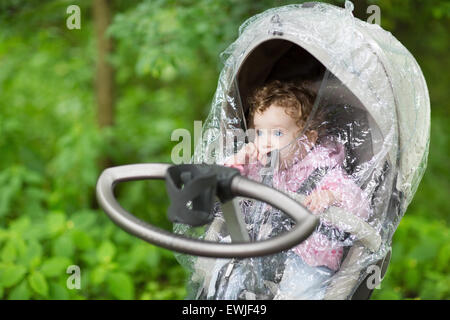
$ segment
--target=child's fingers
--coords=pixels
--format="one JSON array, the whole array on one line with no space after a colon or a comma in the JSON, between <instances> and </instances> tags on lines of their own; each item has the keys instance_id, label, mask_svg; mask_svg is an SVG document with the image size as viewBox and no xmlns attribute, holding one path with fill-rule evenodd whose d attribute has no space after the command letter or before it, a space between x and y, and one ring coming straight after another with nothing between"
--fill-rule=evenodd
<instances>
[{"instance_id":1,"label":"child's fingers","mask_svg":"<svg viewBox=\"0 0 450 320\"><path fill-rule=\"evenodd\" d=\"M231 157L225 161L224 164L225 165L232 165L234 162L234 157Z\"/></svg>"},{"instance_id":2,"label":"child's fingers","mask_svg":"<svg viewBox=\"0 0 450 320\"><path fill-rule=\"evenodd\" d=\"M233 160L234 158L234 163L237 164L243 164L243 163L245 160L245 150L242 149L240 150L234 155Z\"/></svg>"},{"instance_id":3,"label":"child's fingers","mask_svg":"<svg viewBox=\"0 0 450 320\"><path fill-rule=\"evenodd\" d=\"M256 148L253 142L249 142L247 145L247 149L248 153L254 153L256 150Z\"/></svg>"},{"instance_id":4,"label":"child's fingers","mask_svg":"<svg viewBox=\"0 0 450 320\"><path fill-rule=\"evenodd\" d=\"M311 205L312 199L311 195L308 195L305 200L304 203L305 206L308 207Z\"/></svg>"},{"instance_id":5,"label":"child's fingers","mask_svg":"<svg viewBox=\"0 0 450 320\"><path fill-rule=\"evenodd\" d=\"M265 155L259 152L257 154L257 160L264 164L263 159L264 161L263 157Z\"/></svg>"},{"instance_id":6,"label":"child's fingers","mask_svg":"<svg viewBox=\"0 0 450 320\"><path fill-rule=\"evenodd\" d=\"M265 153L259 153L259 157L258 159L263 165L267 165L268 161L268 155Z\"/></svg>"},{"instance_id":7,"label":"child's fingers","mask_svg":"<svg viewBox=\"0 0 450 320\"><path fill-rule=\"evenodd\" d=\"M313 212L317 212L320 207L320 199L319 199L316 197L315 197L312 203L312 206Z\"/></svg>"},{"instance_id":8,"label":"child's fingers","mask_svg":"<svg viewBox=\"0 0 450 320\"><path fill-rule=\"evenodd\" d=\"M250 158L250 151L252 148L251 143L244 145L236 155L237 159L237 160L239 163L240 164L247 164Z\"/></svg>"},{"instance_id":9,"label":"child's fingers","mask_svg":"<svg viewBox=\"0 0 450 320\"><path fill-rule=\"evenodd\" d=\"M311 194L307 199L305 203L307 208L311 211L314 212L315 208L315 205L314 196Z\"/></svg>"},{"instance_id":10,"label":"child's fingers","mask_svg":"<svg viewBox=\"0 0 450 320\"><path fill-rule=\"evenodd\" d=\"M326 199L322 197L321 193L317 191L315 191L309 195L305 202L305 204L310 211L314 213L318 213L322 211L325 208L327 200Z\"/></svg>"},{"instance_id":11,"label":"child's fingers","mask_svg":"<svg viewBox=\"0 0 450 320\"><path fill-rule=\"evenodd\" d=\"M249 147L249 158L251 162L251 163L255 163L258 159L258 153L256 148L252 142L252 146Z\"/></svg>"}]
</instances>

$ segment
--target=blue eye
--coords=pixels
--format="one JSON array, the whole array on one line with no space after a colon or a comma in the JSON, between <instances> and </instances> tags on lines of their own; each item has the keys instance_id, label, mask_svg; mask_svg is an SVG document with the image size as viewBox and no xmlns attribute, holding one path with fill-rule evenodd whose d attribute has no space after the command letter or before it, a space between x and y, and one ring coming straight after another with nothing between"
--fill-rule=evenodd
<instances>
[{"instance_id":1,"label":"blue eye","mask_svg":"<svg viewBox=\"0 0 450 320\"><path fill-rule=\"evenodd\" d=\"M280 130L275 130L274 133L275 136L281 136L279 137L283 136L283 132Z\"/></svg>"},{"instance_id":2,"label":"blue eye","mask_svg":"<svg viewBox=\"0 0 450 320\"><path fill-rule=\"evenodd\" d=\"M262 135L262 131L258 129L257 131L256 129L256 132L257 136L261 136Z\"/></svg>"}]
</instances>

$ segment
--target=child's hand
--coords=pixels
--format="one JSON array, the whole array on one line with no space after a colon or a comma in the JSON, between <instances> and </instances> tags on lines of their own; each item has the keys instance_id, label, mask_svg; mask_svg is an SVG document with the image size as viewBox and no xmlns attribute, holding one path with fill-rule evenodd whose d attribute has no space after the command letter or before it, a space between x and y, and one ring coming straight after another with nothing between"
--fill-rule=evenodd
<instances>
[{"instance_id":1,"label":"child's hand","mask_svg":"<svg viewBox=\"0 0 450 320\"><path fill-rule=\"evenodd\" d=\"M317 214L322 212L329 206L333 204L336 200L336 198L334 194L329 190L327 190L315 189L311 194L306 197L304 204L310 211Z\"/></svg>"},{"instance_id":2,"label":"child's hand","mask_svg":"<svg viewBox=\"0 0 450 320\"><path fill-rule=\"evenodd\" d=\"M253 142L249 142L251 143L246 144L241 150L224 163L230 165L234 164L236 165L253 163L257 161L258 155L257 148Z\"/></svg>"}]
</instances>

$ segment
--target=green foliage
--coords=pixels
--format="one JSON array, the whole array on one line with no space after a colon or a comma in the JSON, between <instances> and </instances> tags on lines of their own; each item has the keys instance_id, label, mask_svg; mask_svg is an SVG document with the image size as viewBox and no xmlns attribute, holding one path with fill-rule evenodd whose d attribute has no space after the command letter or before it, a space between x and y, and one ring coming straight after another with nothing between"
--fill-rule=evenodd
<instances>
[{"instance_id":1,"label":"green foliage","mask_svg":"<svg viewBox=\"0 0 450 320\"><path fill-rule=\"evenodd\" d=\"M394 237L391 264L381 285L381 290L375 290L374 295L374 299L450 299L450 230L446 225L445 221L431 221L424 216L406 216L403 219Z\"/></svg>"},{"instance_id":2,"label":"green foliage","mask_svg":"<svg viewBox=\"0 0 450 320\"><path fill-rule=\"evenodd\" d=\"M148 279L161 279L162 283L170 284L183 282L184 273L173 259L171 254L162 249L158 249L132 237L114 226L101 211L84 210L75 213L70 217L61 212L50 212L38 228L39 233L26 215L14 221L9 228L0 228L0 276L1 298L22 299L34 298L39 299L108 299L112 298L125 299L135 299L161 294L151 291L160 288L150 283L157 283ZM66 271L70 265L79 265L81 272L81 290L69 289L66 284L70 274ZM184 291L178 288L172 289L165 289L165 295L174 298L183 298ZM166 269L177 270L170 279L166 278Z\"/></svg>"},{"instance_id":3,"label":"green foliage","mask_svg":"<svg viewBox=\"0 0 450 320\"><path fill-rule=\"evenodd\" d=\"M44 1L4 0L0 7L0 299L181 299L185 297L185 273L175 260L172 253L152 246L127 234L114 225L98 207L95 197L95 184L101 171L99 158L108 158L115 165L144 162L169 162L171 149L177 142L170 141L171 132L176 128L193 129L193 121L205 119L222 65L219 55L238 35L238 28L247 18L266 9L300 1L271 1L147 0L136 2L113 0L113 17L108 33L114 40L114 51L108 58L115 67L115 126L101 130L97 128L94 82L97 55L91 1L77 1L81 8L81 30L68 30L65 23L67 6L73 3L65 0ZM384 0L366 2L380 6L382 27L390 31L413 53L424 72L430 92L432 107L432 135L428 168L416 196L394 236L392 261L381 290L375 290L374 299L449 299L449 207L447 199L450 188L448 91L449 75L441 70L449 70L448 47L449 6L446 1ZM119 201L126 209L164 229L172 228L165 216L168 202L163 182L134 182L120 185L116 191ZM77 264L81 271L81 289L67 289L67 267ZM341 7L345 1L334 1Z\"/></svg>"}]
</instances>

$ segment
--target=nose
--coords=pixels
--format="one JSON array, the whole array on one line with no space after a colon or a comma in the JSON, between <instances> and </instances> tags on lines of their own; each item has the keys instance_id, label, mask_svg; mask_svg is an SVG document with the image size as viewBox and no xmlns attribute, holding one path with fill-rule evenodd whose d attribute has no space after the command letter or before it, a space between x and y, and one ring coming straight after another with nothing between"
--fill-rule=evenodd
<instances>
[{"instance_id":1,"label":"nose","mask_svg":"<svg viewBox=\"0 0 450 320\"><path fill-rule=\"evenodd\" d=\"M260 152L262 152L266 153L270 151L272 147L271 139L270 134L267 133L269 132L263 132L265 133L257 137L257 144L259 148Z\"/></svg>"}]
</instances>

